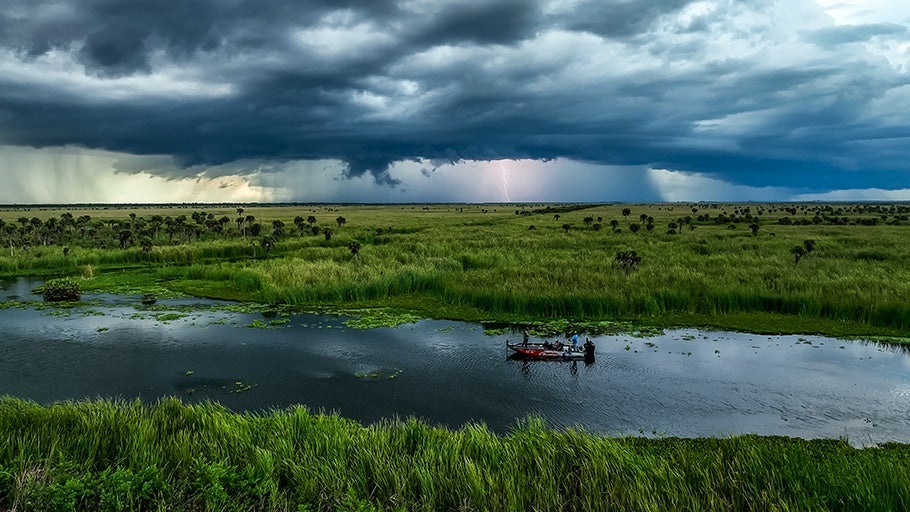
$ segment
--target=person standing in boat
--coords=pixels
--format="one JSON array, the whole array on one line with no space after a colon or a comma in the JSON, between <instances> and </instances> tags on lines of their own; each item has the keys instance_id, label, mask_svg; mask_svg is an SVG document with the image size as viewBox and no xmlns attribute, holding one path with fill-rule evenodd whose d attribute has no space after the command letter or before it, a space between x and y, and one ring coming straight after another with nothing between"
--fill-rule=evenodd
<instances>
[{"instance_id":1,"label":"person standing in boat","mask_svg":"<svg viewBox=\"0 0 910 512\"><path fill-rule=\"evenodd\" d=\"M578 345L578 341L579 337L576 331L571 338L572 346L572 350L576 352Z\"/></svg>"},{"instance_id":2,"label":"person standing in boat","mask_svg":"<svg viewBox=\"0 0 910 512\"><path fill-rule=\"evenodd\" d=\"M529 334L526 328L523 333L523 339L522 344L523 346L527 346L529 342Z\"/></svg>"}]
</instances>

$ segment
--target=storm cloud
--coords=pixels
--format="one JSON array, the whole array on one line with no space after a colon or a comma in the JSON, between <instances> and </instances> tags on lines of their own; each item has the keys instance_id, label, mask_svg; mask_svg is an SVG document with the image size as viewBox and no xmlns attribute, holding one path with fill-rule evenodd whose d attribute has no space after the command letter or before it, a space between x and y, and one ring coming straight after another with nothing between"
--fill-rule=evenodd
<instances>
[{"instance_id":1,"label":"storm cloud","mask_svg":"<svg viewBox=\"0 0 910 512\"><path fill-rule=\"evenodd\" d=\"M113 164L118 173L148 173L171 179L268 173L270 166L287 170L286 162L337 160L346 178L372 177L376 183L394 186L400 183L389 171L394 162L450 162L508 159L572 161L698 173L730 183L756 187L786 186L808 192L847 188L909 188L910 90L909 19L839 26L816 2L600 0L482 0L466 1L390 0L256 1L182 0L176 3L147 0L6 0L0 18L0 145L38 147L73 146L133 155Z\"/></svg>"}]
</instances>

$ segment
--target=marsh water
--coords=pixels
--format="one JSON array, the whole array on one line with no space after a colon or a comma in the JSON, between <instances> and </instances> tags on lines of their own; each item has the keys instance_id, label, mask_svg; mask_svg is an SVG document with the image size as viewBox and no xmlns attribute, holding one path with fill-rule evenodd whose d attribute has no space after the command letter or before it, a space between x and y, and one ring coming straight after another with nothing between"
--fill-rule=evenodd
<instances>
[{"instance_id":1,"label":"marsh water","mask_svg":"<svg viewBox=\"0 0 910 512\"><path fill-rule=\"evenodd\" d=\"M453 321L424 320L391 328L354 329L343 316L244 311L229 303L192 299L159 300L153 305L142 304L140 296L86 295L87 304L69 308L45 307L32 291L40 281L20 279L0 284L0 393L45 403L96 397L151 400L175 394L187 401L215 400L236 411L258 411L303 404L315 411L332 411L367 424L386 418L413 416L455 429L468 422L483 422L495 431L506 432L521 418L540 415L551 427L580 427L600 434L697 437L750 433L806 437L844 437L859 445L888 441L910 442L910 354L906 349L869 342L796 335L776 336L674 329L657 336L612 335L591 337L597 345L594 363L553 361L527 362L511 359L504 343L516 334L487 335L479 325Z\"/></svg>"}]
</instances>

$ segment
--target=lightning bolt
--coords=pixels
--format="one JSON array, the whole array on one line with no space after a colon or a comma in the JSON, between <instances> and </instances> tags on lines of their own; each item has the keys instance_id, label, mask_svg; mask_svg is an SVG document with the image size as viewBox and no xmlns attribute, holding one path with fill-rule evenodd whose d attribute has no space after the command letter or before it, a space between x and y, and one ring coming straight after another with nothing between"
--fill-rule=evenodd
<instances>
[{"instance_id":1,"label":"lightning bolt","mask_svg":"<svg viewBox=\"0 0 910 512\"><path fill-rule=\"evenodd\" d=\"M503 188L507 201L507 202L511 203L512 201L508 189L508 185L506 169L503 165L501 160L498 162L502 172L502 176Z\"/></svg>"}]
</instances>

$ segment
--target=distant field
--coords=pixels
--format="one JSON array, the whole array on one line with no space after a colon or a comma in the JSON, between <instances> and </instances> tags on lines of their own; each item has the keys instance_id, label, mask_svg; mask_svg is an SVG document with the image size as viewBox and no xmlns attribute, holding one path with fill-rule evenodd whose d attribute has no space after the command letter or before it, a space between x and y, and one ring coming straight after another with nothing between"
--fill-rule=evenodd
<instances>
[{"instance_id":1,"label":"distant field","mask_svg":"<svg viewBox=\"0 0 910 512\"><path fill-rule=\"evenodd\" d=\"M387 306L415 311L426 316L522 323L562 319L582 323L619 320L655 326L679 325L710 326L768 332L817 332L835 335L902 335L910 325L910 221L908 204L698 204L532 205L301 205L229 206L95 208L0 208L0 275L83 275L83 288L165 288L205 296L313 307Z\"/></svg>"}]
</instances>

